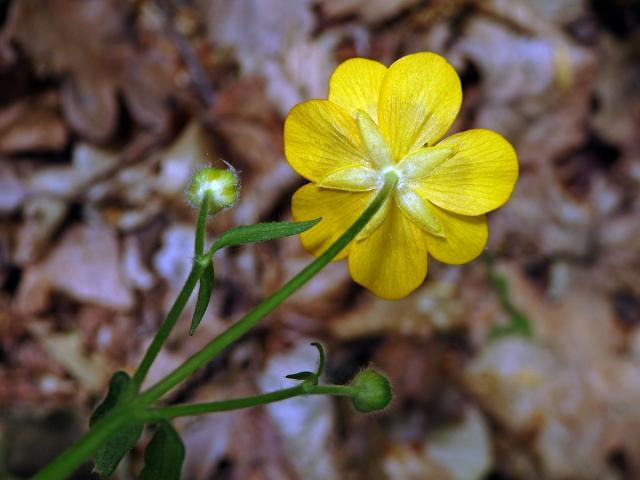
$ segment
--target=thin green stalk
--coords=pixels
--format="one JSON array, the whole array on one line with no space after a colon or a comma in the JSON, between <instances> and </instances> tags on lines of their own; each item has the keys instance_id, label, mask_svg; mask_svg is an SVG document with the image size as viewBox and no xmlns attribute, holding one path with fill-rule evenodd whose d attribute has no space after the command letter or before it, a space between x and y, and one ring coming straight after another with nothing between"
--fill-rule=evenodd
<instances>
[{"instance_id":1,"label":"thin green stalk","mask_svg":"<svg viewBox=\"0 0 640 480\"><path fill-rule=\"evenodd\" d=\"M148 348L138 368L134 374L133 379L134 384L137 388L142 384L152 364L171 332L197 284L204 269L199 263L195 262L184 285L173 305Z\"/></svg>"},{"instance_id":2,"label":"thin green stalk","mask_svg":"<svg viewBox=\"0 0 640 480\"><path fill-rule=\"evenodd\" d=\"M196 259L203 254L204 248L204 242L206 231L206 222L208 214L209 205L211 201L211 192L205 192L199 211L196 227L195 241L194 250Z\"/></svg>"},{"instance_id":3,"label":"thin green stalk","mask_svg":"<svg viewBox=\"0 0 640 480\"><path fill-rule=\"evenodd\" d=\"M352 396L354 392L354 388L350 386L346 385L315 385L307 394L322 395L347 396Z\"/></svg>"},{"instance_id":4,"label":"thin green stalk","mask_svg":"<svg viewBox=\"0 0 640 480\"><path fill-rule=\"evenodd\" d=\"M224 349L243 335L279 305L308 281L324 267L349 244L379 210L388 196L396 185L398 178L396 172L390 171L385 175L385 183L372 202L348 230L340 237L320 256L306 267L277 291L267 298L241 319L205 346L162 380L140 395L138 401L143 405L150 404L208 362Z\"/></svg>"},{"instance_id":5,"label":"thin green stalk","mask_svg":"<svg viewBox=\"0 0 640 480\"><path fill-rule=\"evenodd\" d=\"M385 183L373 201L351 227L324 253L305 268L276 292L266 299L234 325L217 337L162 380L140 395L118 413L108 414L75 444L52 462L34 477L37 480L54 480L66 478L94 453L107 438L125 423L138 416L139 409L149 405L206 363L245 333L315 275L352 241L378 211L396 184L398 179L394 172L388 172L385 177ZM141 385L150 367L191 295L206 264L196 259L189 277L174 304L147 351L133 378L136 386ZM349 387L335 388L338 386L317 386L312 394L326 394L349 395ZM214 252L208 252L205 257L209 259Z\"/></svg>"},{"instance_id":6,"label":"thin green stalk","mask_svg":"<svg viewBox=\"0 0 640 480\"><path fill-rule=\"evenodd\" d=\"M123 409L118 411L113 411L96 423L82 438L35 475L31 480L54 480L66 478L97 451L100 446L113 434L126 424L131 421L131 411Z\"/></svg>"},{"instance_id":7,"label":"thin green stalk","mask_svg":"<svg viewBox=\"0 0 640 480\"><path fill-rule=\"evenodd\" d=\"M322 395L351 396L353 393L353 388L348 386L334 385L311 385L299 384L297 386L253 396L232 399L213 402L185 405L178 405L154 409L150 409L145 415L148 420L167 419L176 417L198 415L243 409L271 403L299 396L312 395Z\"/></svg>"},{"instance_id":8,"label":"thin green stalk","mask_svg":"<svg viewBox=\"0 0 640 480\"><path fill-rule=\"evenodd\" d=\"M204 240L206 228L206 222L209 205L211 198L211 193L206 193L204 197L199 211L196 228L194 249L195 257L192 268L186 281L183 287L148 348L140 364L133 377L133 384L137 390L141 385L145 378L151 366L171 332L209 262L200 261L204 250Z\"/></svg>"},{"instance_id":9,"label":"thin green stalk","mask_svg":"<svg viewBox=\"0 0 640 480\"><path fill-rule=\"evenodd\" d=\"M233 399L214 402L186 405L178 405L148 410L149 419L168 418L195 415L227 411L252 407L275 402L305 394L302 384L294 387L254 396Z\"/></svg>"}]
</instances>

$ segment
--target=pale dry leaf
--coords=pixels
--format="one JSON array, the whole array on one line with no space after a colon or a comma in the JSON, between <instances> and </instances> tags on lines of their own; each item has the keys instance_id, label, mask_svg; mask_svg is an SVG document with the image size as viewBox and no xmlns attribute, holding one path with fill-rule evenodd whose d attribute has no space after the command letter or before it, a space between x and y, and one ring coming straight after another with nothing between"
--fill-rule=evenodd
<instances>
[{"instance_id":1,"label":"pale dry leaf","mask_svg":"<svg viewBox=\"0 0 640 480\"><path fill-rule=\"evenodd\" d=\"M148 290L154 285L154 277L147 267L144 263L141 257L140 246L138 240L133 236L127 236L124 241L122 259L122 272L129 285L140 290Z\"/></svg>"},{"instance_id":2,"label":"pale dry leaf","mask_svg":"<svg viewBox=\"0 0 640 480\"><path fill-rule=\"evenodd\" d=\"M101 176L113 170L118 162L118 156L113 152L98 148L87 144L80 143L75 146L72 156L72 162L70 166L51 167L35 172L29 181L30 191L36 194L53 196L64 199L68 199L80 193Z\"/></svg>"},{"instance_id":3,"label":"pale dry leaf","mask_svg":"<svg viewBox=\"0 0 640 480\"><path fill-rule=\"evenodd\" d=\"M209 20L208 24L211 39L215 45L233 50L244 75L252 76L257 75L265 78L267 94L284 116L295 103L307 98L319 98L325 96L327 87L326 83L335 64L332 52L338 39L331 33L322 34L317 39L310 39L314 25L311 0L303 0L292 2L285 0L241 0L232 2L213 0L205 5ZM282 16L281 11L286 11L287 15Z\"/></svg>"},{"instance_id":4,"label":"pale dry leaf","mask_svg":"<svg viewBox=\"0 0 640 480\"><path fill-rule=\"evenodd\" d=\"M206 480L227 475L234 480L250 479L255 480L295 480L299 477L292 469L288 463L286 447L279 437L276 427L263 408L253 408L179 420L182 437L186 446L187 453L182 474L184 478L196 480ZM193 401L200 402L208 402L247 396L256 394L255 388L236 378L232 381L209 383L199 388L195 393Z\"/></svg>"},{"instance_id":5,"label":"pale dry leaf","mask_svg":"<svg viewBox=\"0 0 640 480\"><path fill-rule=\"evenodd\" d=\"M0 214L10 213L16 210L23 202L27 195L27 189L24 180L19 177L13 165L5 160L0 162Z\"/></svg>"},{"instance_id":6,"label":"pale dry leaf","mask_svg":"<svg viewBox=\"0 0 640 480\"><path fill-rule=\"evenodd\" d=\"M336 434L334 430L335 418L331 397L318 395L291 399L268 405L267 410L270 417L279 430L288 453L288 459L300 476L313 480L328 480L340 478L335 452L332 447ZM309 345L310 339L300 339L296 346L288 351L271 356L258 381L261 392L268 392L292 386L292 381L284 377L300 369L312 370L317 362L317 351Z\"/></svg>"},{"instance_id":7,"label":"pale dry leaf","mask_svg":"<svg viewBox=\"0 0 640 480\"><path fill-rule=\"evenodd\" d=\"M166 310L170 307L182 286L192 266L193 260L193 253L195 234L193 226L189 224L177 224L171 226L165 230L162 240L162 246L153 257L153 268L162 279L167 283L168 287L167 292L162 303L164 309ZM192 299L191 304L195 301Z\"/></svg>"},{"instance_id":8,"label":"pale dry leaf","mask_svg":"<svg viewBox=\"0 0 640 480\"><path fill-rule=\"evenodd\" d=\"M69 131L59 113L59 102L56 92L50 91L21 100L17 101L0 111L0 153L7 155L17 154L27 152L50 151L58 151L64 149L69 139Z\"/></svg>"},{"instance_id":9,"label":"pale dry leaf","mask_svg":"<svg viewBox=\"0 0 640 480\"><path fill-rule=\"evenodd\" d=\"M399 14L404 10L417 4L420 0L320 0L319 4L324 14L331 18L338 18L356 15L366 24L373 23L377 23Z\"/></svg>"},{"instance_id":10,"label":"pale dry leaf","mask_svg":"<svg viewBox=\"0 0 640 480\"><path fill-rule=\"evenodd\" d=\"M424 456L420 448L410 448L403 446L392 446L386 455L383 460L383 467L386 475L389 480L422 480L426 478L437 478L440 480L454 480L447 471Z\"/></svg>"},{"instance_id":11,"label":"pale dry leaf","mask_svg":"<svg viewBox=\"0 0 640 480\"><path fill-rule=\"evenodd\" d=\"M480 411L473 408L468 408L464 415L463 421L456 425L451 425L436 431L429 435L425 448L425 455L449 473L451 478L455 480L480 480L485 478L493 464L491 439L488 426Z\"/></svg>"},{"instance_id":12,"label":"pale dry leaf","mask_svg":"<svg viewBox=\"0 0 640 480\"><path fill-rule=\"evenodd\" d=\"M163 131L169 123L167 100L171 91L171 70L174 64L165 57L173 55L165 50L150 51L142 47L127 26L135 12L131 3L125 0L111 0L103 2L77 2L73 0L53 0L44 4L36 0L26 0L11 6L7 30L9 38L16 42L30 57L38 74L63 76L62 104L66 117L73 129L89 140L99 143L109 140L115 132L119 118L117 94L121 93L135 120L143 126L155 131Z\"/></svg>"},{"instance_id":13,"label":"pale dry leaf","mask_svg":"<svg viewBox=\"0 0 640 480\"><path fill-rule=\"evenodd\" d=\"M337 315L330 325L332 333L339 338L347 340L378 334L396 333L413 336L428 337L438 330L446 330L460 325L463 320L464 309L459 297L460 267L448 268L438 280L428 282L419 289L412 295L398 301L391 302L375 298L371 296L370 300L353 310Z\"/></svg>"},{"instance_id":14,"label":"pale dry leaf","mask_svg":"<svg viewBox=\"0 0 640 480\"><path fill-rule=\"evenodd\" d=\"M51 250L48 256L41 262L28 267L24 278L20 283L17 296L17 309L26 312L33 312L41 310L43 306L42 301L51 290L60 291L81 302L93 303L117 310L129 310L133 305L133 295L125 283L119 267L120 263L120 252L117 238L114 231L103 223L97 221L87 225L76 225L65 231L60 241ZM39 298L41 302L34 302L34 297Z\"/></svg>"},{"instance_id":15,"label":"pale dry leaf","mask_svg":"<svg viewBox=\"0 0 640 480\"><path fill-rule=\"evenodd\" d=\"M638 65L640 58L638 52L639 40L626 43L621 42L610 35L604 34L599 45L602 62L597 71L595 90L598 106L594 114L589 117L589 122L598 133L605 139L623 147L633 146L637 139L638 126L640 122L640 96L637 86L640 79L640 69Z\"/></svg>"},{"instance_id":16,"label":"pale dry leaf","mask_svg":"<svg viewBox=\"0 0 640 480\"><path fill-rule=\"evenodd\" d=\"M100 391L105 385L110 374L110 369L105 359L96 354L90 354L85 350L81 333L77 330L64 333L56 333L50 332L48 327L44 324L32 322L29 326L29 331L34 335L51 358L63 366L78 382L82 389L92 393Z\"/></svg>"},{"instance_id":17,"label":"pale dry leaf","mask_svg":"<svg viewBox=\"0 0 640 480\"><path fill-rule=\"evenodd\" d=\"M497 340L486 346L468 367L466 373L466 382L477 397L483 401L486 408L512 430L517 431L536 430L542 417L541 405L547 384L558 370L559 363L550 350L542 346L518 337L512 337Z\"/></svg>"},{"instance_id":18,"label":"pale dry leaf","mask_svg":"<svg viewBox=\"0 0 640 480\"><path fill-rule=\"evenodd\" d=\"M213 165L222 168L216 153L202 128L198 122L192 121L185 127L177 138L167 149L160 153L159 158L160 171L154 184L156 190L164 196L173 197L183 195L193 174L199 166Z\"/></svg>"},{"instance_id":19,"label":"pale dry leaf","mask_svg":"<svg viewBox=\"0 0 640 480\"><path fill-rule=\"evenodd\" d=\"M25 203L23 209L24 222L20 224L17 234L16 248L13 254L14 261L21 266L35 261L45 252L53 235L61 225L68 211L68 207L65 201L49 197L31 197Z\"/></svg>"}]
</instances>

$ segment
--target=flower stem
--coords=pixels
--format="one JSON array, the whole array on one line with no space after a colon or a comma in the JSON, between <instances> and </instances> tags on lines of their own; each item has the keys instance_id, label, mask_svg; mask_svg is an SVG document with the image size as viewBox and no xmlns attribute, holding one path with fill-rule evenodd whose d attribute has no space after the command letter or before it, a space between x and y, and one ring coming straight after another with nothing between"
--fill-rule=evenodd
<instances>
[{"instance_id":1,"label":"flower stem","mask_svg":"<svg viewBox=\"0 0 640 480\"><path fill-rule=\"evenodd\" d=\"M144 414L146 419L150 421L161 419L166 419L183 416L188 416L205 414L242 409L271 403L295 397L309 395L320 395L351 396L353 392L353 388L349 386L335 385L309 385L301 384L294 387L284 389L253 396L213 402L185 405L178 405L148 410L146 414Z\"/></svg>"},{"instance_id":2,"label":"flower stem","mask_svg":"<svg viewBox=\"0 0 640 480\"><path fill-rule=\"evenodd\" d=\"M162 380L140 395L139 400L143 404L148 404L160 397L209 361L224 349L243 335L314 276L348 245L364 227L378 211L397 183L398 178L396 173L391 171L386 174L384 184L372 202L346 232L340 237L320 256L306 267L276 292L264 300L251 311L187 360Z\"/></svg>"},{"instance_id":3,"label":"flower stem","mask_svg":"<svg viewBox=\"0 0 640 480\"><path fill-rule=\"evenodd\" d=\"M196 227L194 251L196 259L203 254L204 248L204 242L206 230L206 222L208 214L209 205L211 201L211 192L205 192L199 211Z\"/></svg>"},{"instance_id":4,"label":"flower stem","mask_svg":"<svg viewBox=\"0 0 640 480\"><path fill-rule=\"evenodd\" d=\"M374 199L349 229L340 237L319 257L306 267L276 292L266 299L240 320L209 343L166 377L116 412L109 413L75 444L52 462L33 478L37 480L54 480L66 478L94 453L108 438L127 422L140 418L140 409L150 404L208 362L217 354L239 338L315 275L349 244L379 210L396 185L398 178L394 172L390 171L385 176L384 184ZM198 256L186 281L174 304L153 340L133 377L136 387L141 385L151 365L171 331L195 287L206 265L202 260L208 258L209 252L203 256ZM311 394L352 395L352 388L348 386L311 386L305 384L282 391L264 394L263 403L267 403L298 395ZM239 406L235 408L245 408L253 405ZM305 391L300 393L299 387Z\"/></svg>"},{"instance_id":5,"label":"flower stem","mask_svg":"<svg viewBox=\"0 0 640 480\"><path fill-rule=\"evenodd\" d=\"M196 226L194 252L195 256L192 268L183 287L148 348L140 364L133 377L133 386L138 390L145 378L151 366L170 334L184 308L200 279L208 263L201 259L204 249L204 240L206 228L206 222L211 195L212 194L206 193L203 199L200 207Z\"/></svg>"},{"instance_id":6,"label":"flower stem","mask_svg":"<svg viewBox=\"0 0 640 480\"><path fill-rule=\"evenodd\" d=\"M130 421L132 416L131 412L125 409L111 412L97 422L82 438L35 475L31 480L50 480L65 479L84 462L95 453L98 449L107 439Z\"/></svg>"}]
</instances>

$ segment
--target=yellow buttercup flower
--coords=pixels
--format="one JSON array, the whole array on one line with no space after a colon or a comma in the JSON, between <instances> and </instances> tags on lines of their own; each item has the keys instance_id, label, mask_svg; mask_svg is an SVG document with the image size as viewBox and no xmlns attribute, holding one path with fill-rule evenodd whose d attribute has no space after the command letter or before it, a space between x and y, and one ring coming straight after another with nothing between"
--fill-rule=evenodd
<instances>
[{"instance_id":1,"label":"yellow buttercup flower","mask_svg":"<svg viewBox=\"0 0 640 480\"><path fill-rule=\"evenodd\" d=\"M320 224L300 235L303 246L317 257L350 227L381 189L387 172L394 171L398 179L393 191L371 221L336 258L348 257L350 273L354 280L380 297L394 299L407 295L423 282L427 272L427 253L443 263L458 264L468 262L480 254L488 239L486 213L504 204L511 194L518 176L518 158L512 146L500 134L484 129L467 130L439 141L451 126L459 111L462 99L460 79L451 65L441 56L431 53L419 53L402 57L388 68L378 62L361 58L350 59L338 66L330 79L328 100L310 100L294 106L286 119L284 133L285 155L292 168L311 182L298 190L291 199L294 220L322 217Z\"/></svg>"}]
</instances>

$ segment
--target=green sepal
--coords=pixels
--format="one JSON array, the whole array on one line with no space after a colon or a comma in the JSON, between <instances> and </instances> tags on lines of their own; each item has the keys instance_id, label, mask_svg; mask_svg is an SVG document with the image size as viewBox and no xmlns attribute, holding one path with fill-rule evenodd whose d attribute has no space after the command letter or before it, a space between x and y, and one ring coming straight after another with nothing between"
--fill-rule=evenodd
<instances>
[{"instance_id":1,"label":"green sepal","mask_svg":"<svg viewBox=\"0 0 640 480\"><path fill-rule=\"evenodd\" d=\"M102 477L108 477L113 473L124 456L135 446L143 431L144 424L139 422L132 422L110 436L102 446L95 452L95 471ZM122 371L118 371L112 376L106 397L94 411L90 419L90 427L94 426L102 417L119 405L126 401L128 396L133 392L132 381L128 374Z\"/></svg>"},{"instance_id":2,"label":"green sepal","mask_svg":"<svg viewBox=\"0 0 640 480\"><path fill-rule=\"evenodd\" d=\"M290 379L303 381L306 382L310 382L317 385L318 379L316 374L312 372L306 371L302 371L293 374L287 375L286 378Z\"/></svg>"},{"instance_id":3,"label":"green sepal","mask_svg":"<svg viewBox=\"0 0 640 480\"><path fill-rule=\"evenodd\" d=\"M320 218L308 221L296 222L269 222L235 227L223 233L215 242L212 247L213 251L232 246L250 243L262 242L298 234L303 232L315 226L320 220Z\"/></svg>"},{"instance_id":4,"label":"green sepal","mask_svg":"<svg viewBox=\"0 0 640 480\"><path fill-rule=\"evenodd\" d=\"M310 344L318 349L319 356L319 360L317 369L316 373L316 377L319 378L323 375L325 368L325 354L323 346L318 342L313 342Z\"/></svg>"},{"instance_id":5,"label":"green sepal","mask_svg":"<svg viewBox=\"0 0 640 480\"><path fill-rule=\"evenodd\" d=\"M304 371L299 372L292 374L287 375L286 378L295 380L299 380L303 382L308 384L317 385L321 376L324 372L325 366L325 356L324 349L319 342L312 342L311 345L317 348L319 353L319 359L318 366L316 372Z\"/></svg>"},{"instance_id":6,"label":"green sepal","mask_svg":"<svg viewBox=\"0 0 640 480\"><path fill-rule=\"evenodd\" d=\"M189 332L189 335L193 335L201 322L205 314L212 295L214 284L214 271L213 264L210 262L205 268L200 278L199 288L196 305L194 311Z\"/></svg>"},{"instance_id":7,"label":"green sepal","mask_svg":"<svg viewBox=\"0 0 640 480\"><path fill-rule=\"evenodd\" d=\"M139 477L139 480L180 480L181 476L181 471L185 456L185 447L179 435L170 423L162 421L157 427L152 439L146 448L144 454L144 467Z\"/></svg>"}]
</instances>

